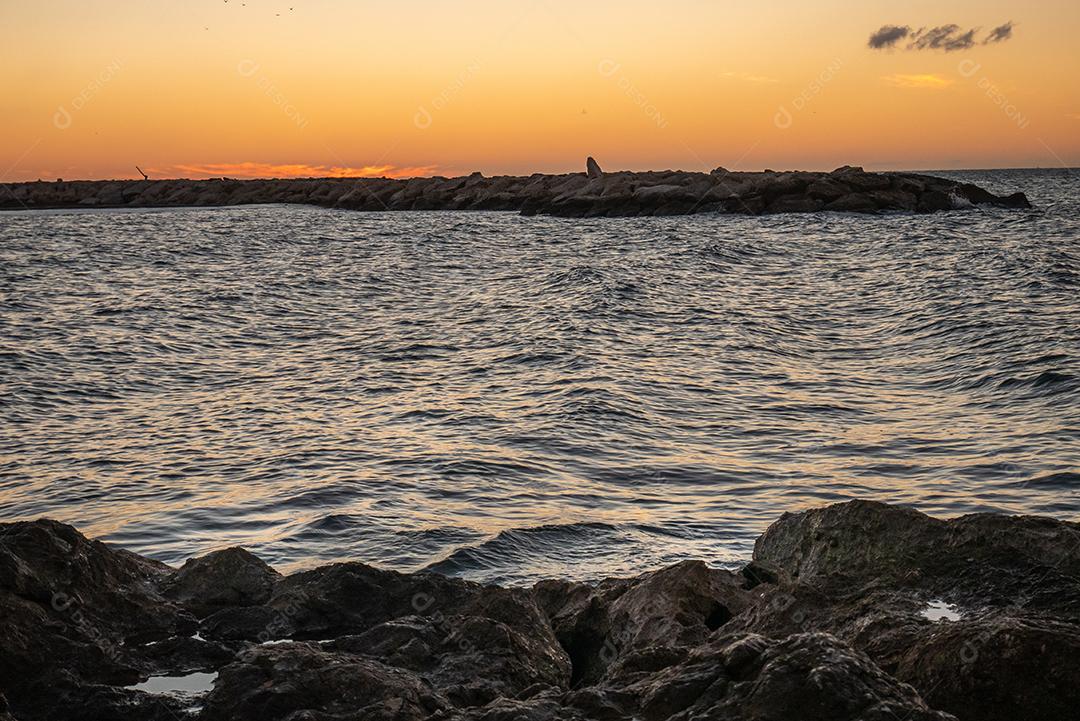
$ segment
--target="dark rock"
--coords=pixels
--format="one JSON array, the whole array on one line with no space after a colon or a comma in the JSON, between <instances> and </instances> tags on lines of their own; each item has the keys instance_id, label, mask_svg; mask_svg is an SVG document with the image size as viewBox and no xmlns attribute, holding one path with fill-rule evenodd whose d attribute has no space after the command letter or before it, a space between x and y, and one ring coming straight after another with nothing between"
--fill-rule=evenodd
<instances>
[{"instance_id":1,"label":"dark rock","mask_svg":"<svg viewBox=\"0 0 1080 721\"><path fill-rule=\"evenodd\" d=\"M793 213L803 213L814 212L821 209L825 204L821 199L799 195L788 195L779 197L772 201L767 208L765 212L770 214Z\"/></svg>"},{"instance_id":2,"label":"dark rock","mask_svg":"<svg viewBox=\"0 0 1080 721\"><path fill-rule=\"evenodd\" d=\"M642 649L690 647L700 642L750 604L751 596L744 588L741 577L728 571L710 569L700 562L686 562L634 579L611 579L596 587L550 582L537 585L533 590L573 664L574 683L594 682L603 676L608 667L629 653Z\"/></svg>"},{"instance_id":3,"label":"dark rock","mask_svg":"<svg viewBox=\"0 0 1080 721\"><path fill-rule=\"evenodd\" d=\"M898 682L879 669L871 660L827 634L797 634L780 641L751 636L724 637L695 650L683 663L669 668L626 689L635 696L644 720L716 718L731 719L778 719L797 718L801 721L885 721L898 718L914 721L950 721L950 715L930 710L911 687Z\"/></svg>"},{"instance_id":4,"label":"dark rock","mask_svg":"<svg viewBox=\"0 0 1080 721\"><path fill-rule=\"evenodd\" d=\"M781 517L755 542L754 561L775 568L805 582L836 575L862 582L883 579L899 583L926 584L928 579L955 579L962 568L981 562L1003 567L1031 566L1038 571L1057 571L1080 578L1080 524L1031 517L1013 518L989 514L977 514L946 521L938 520L914 510L865 501L854 501Z\"/></svg>"},{"instance_id":5,"label":"dark rock","mask_svg":"<svg viewBox=\"0 0 1080 721\"><path fill-rule=\"evenodd\" d=\"M893 676L922 690L927 702L960 718L983 721L1010 721L1016 719L1061 719L1073 717L1080 701L1080 626L1045 619L999 616L944 624L932 633L923 633L899 656Z\"/></svg>"},{"instance_id":6,"label":"dark rock","mask_svg":"<svg viewBox=\"0 0 1080 721\"><path fill-rule=\"evenodd\" d=\"M201 719L430 720L516 719L617 721L670 719L924 721L989 721L1071 718L1080 698L1080 524L1037 518L978 514L946 521L879 503L852 502L783 516L757 540L753 562L737 573L689 561L631 578L585 583L546 580L527 590L489 587L428 573L402 574L353 563L334 564L281 578L256 558L238 548L207 555L176 570L85 539L72 528L52 522L0 524L0 613L4 623L0 661L0 719L158 719L191 717L190 706L202 704ZM219 674L206 696L154 695L130 687L151 675L184 676L195 671ZM619 209L632 192L624 179L608 177L592 189L605 212ZM686 202L686 174L666 173L650 178L673 203ZM494 178L484 189L496 198L516 181ZM74 604L53 603L57 586ZM181 603L205 616L200 627ZM939 617L926 613L932 602L943 609Z\"/></svg>"},{"instance_id":7,"label":"dark rock","mask_svg":"<svg viewBox=\"0 0 1080 721\"><path fill-rule=\"evenodd\" d=\"M493 210L572 217L605 217L719 212L760 214L776 202L779 212L814 212L822 208L814 199L854 212L911 211L910 197L915 195L920 213L986 204L1009 208L1031 207L1021 192L1001 198L970 184L910 173L867 173L860 168L844 167L830 173L784 172L742 173L718 168L709 174L680 171L604 173L591 157L583 174L484 177L481 173L455 178L432 177L403 180L386 178L340 179L250 180L79 181L68 183L6 183L0 195L0 208L36 208L128 205L140 207L211 206L258 203L300 203L362 211L451 210Z\"/></svg>"},{"instance_id":8,"label":"dark rock","mask_svg":"<svg viewBox=\"0 0 1080 721\"><path fill-rule=\"evenodd\" d=\"M854 502L782 517L757 542L754 563L774 568L781 582L764 593L762 601L731 626L781 637L802 630L829 631L871 656L881 667L901 681L913 684L934 707L950 711L963 721L1066 717L1080 699L1080 619L1080 524L1028 517L1014 518L980 513L943 522L911 510L864 502ZM936 598L955 604L959 620L934 622L923 615L929 601ZM1035 687L1043 689L1038 699L1031 698Z\"/></svg>"},{"instance_id":9,"label":"dark rock","mask_svg":"<svg viewBox=\"0 0 1080 721\"><path fill-rule=\"evenodd\" d=\"M83 537L74 528L54 521L44 520L0 525L0 616L3 620L0 689L12 705L14 716L23 717L22 708L38 708L44 694L53 709L68 709L60 715L75 712L64 705L67 695L46 691L64 682L67 686L98 684L120 685L137 682L142 674L135 648L152 641L193 634L198 624L193 617L154 590L172 568Z\"/></svg>"},{"instance_id":10,"label":"dark rock","mask_svg":"<svg viewBox=\"0 0 1080 721\"><path fill-rule=\"evenodd\" d=\"M825 178L810 183L807 189L807 195L812 198L816 198L828 202L842 197L851 193L851 187L837 180L829 178Z\"/></svg>"},{"instance_id":11,"label":"dark rock","mask_svg":"<svg viewBox=\"0 0 1080 721\"><path fill-rule=\"evenodd\" d=\"M758 215L765 211L766 206L766 202L764 198L760 196L751 196L747 197L735 197L724 201L723 206L726 212L742 214Z\"/></svg>"},{"instance_id":12,"label":"dark rock","mask_svg":"<svg viewBox=\"0 0 1080 721\"><path fill-rule=\"evenodd\" d=\"M882 174L868 173L849 172L840 174L844 183L859 191L887 190L892 184L892 179L888 176Z\"/></svg>"},{"instance_id":13,"label":"dark rock","mask_svg":"<svg viewBox=\"0 0 1080 721\"><path fill-rule=\"evenodd\" d=\"M251 649L241 654L236 662L222 669L200 717L206 721L263 721L267 719L335 718L407 721L420 721L439 711L449 709L448 701L414 674L401 669L389 667L377 661L349 654L325 652L305 643Z\"/></svg>"},{"instance_id":14,"label":"dark rock","mask_svg":"<svg viewBox=\"0 0 1080 721\"><path fill-rule=\"evenodd\" d=\"M947 193L943 191L934 189L936 190L929 190L920 197L918 208L921 212L936 212L952 210L956 207L953 198Z\"/></svg>"},{"instance_id":15,"label":"dark rock","mask_svg":"<svg viewBox=\"0 0 1080 721\"><path fill-rule=\"evenodd\" d=\"M846 195L828 203L824 209L828 211L839 212L862 213L873 213L878 211L880 207L876 201L868 194L859 192Z\"/></svg>"},{"instance_id":16,"label":"dark rock","mask_svg":"<svg viewBox=\"0 0 1080 721\"><path fill-rule=\"evenodd\" d=\"M1008 208L1019 209L1029 209L1033 207L1025 194L1021 192L1017 192L1004 197L997 197L993 204Z\"/></svg>"},{"instance_id":17,"label":"dark rock","mask_svg":"<svg viewBox=\"0 0 1080 721\"><path fill-rule=\"evenodd\" d=\"M885 211L895 211L914 212L918 207L918 199L914 194L901 190L875 190L865 194L869 199L876 204L878 210Z\"/></svg>"},{"instance_id":18,"label":"dark rock","mask_svg":"<svg viewBox=\"0 0 1080 721\"><path fill-rule=\"evenodd\" d=\"M249 552L241 548L229 548L187 561L165 584L164 591L166 596L177 601L199 617L204 617L225 607L261 605L269 600L273 586L281 577L275 570Z\"/></svg>"},{"instance_id":19,"label":"dark rock","mask_svg":"<svg viewBox=\"0 0 1080 721\"><path fill-rule=\"evenodd\" d=\"M324 645L327 650L339 650L371 656L389 665L413 671L442 692L457 706L474 706L489 703L500 697L515 697L536 686L567 687L572 673L569 658L548 633L540 642L501 622L479 616L452 616L441 618L413 616L384 623L360 635L343 637Z\"/></svg>"}]
</instances>

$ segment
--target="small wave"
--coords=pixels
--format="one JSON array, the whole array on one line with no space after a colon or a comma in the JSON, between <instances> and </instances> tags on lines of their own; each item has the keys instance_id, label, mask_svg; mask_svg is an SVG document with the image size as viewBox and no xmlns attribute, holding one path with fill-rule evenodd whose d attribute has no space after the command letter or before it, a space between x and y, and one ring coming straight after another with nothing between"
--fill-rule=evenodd
<instances>
[{"instance_id":1,"label":"small wave","mask_svg":"<svg viewBox=\"0 0 1080 721\"><path fill-rule=\"evenodd\" d=\"M997 386L1002 389L1008 389L1020 387L1026 387L1036 389L1056 388L1063 385L1070 385L1076 380L1075 376L1055 371L1044 371L1036 376L1021 378L1010 377L1002 380Z\"/></svg>"},{"instance_id":2,"label":"small wave","mask_svg":"<svg viewBox=\"0 0 1080 721\"><path fill-rule=\"evenodd\" d=\"M479 571L495 571L509 569L519 566L535 567L540 559L560 559L569 554L580 553L588 554L600 543L614 541L620 532L616 526L600 522L546 525L529 528L505 530L483 543L458 548L444 558L427 566L424 570L445 575L475 575Z\"/></svg>"},{"instance_id":3,"label":"small wave","mask_svg":"<svg viewBox=\"0 0 1080 721\"><path fill-rule=\"evenodd\" d=\"M1075 489L1080 487L1080 472L1059 472L1036 477L1028 480L1018 482L1014 485L1021 487L1031 487L1043 489Z\"/></svg>"}]
</instances>

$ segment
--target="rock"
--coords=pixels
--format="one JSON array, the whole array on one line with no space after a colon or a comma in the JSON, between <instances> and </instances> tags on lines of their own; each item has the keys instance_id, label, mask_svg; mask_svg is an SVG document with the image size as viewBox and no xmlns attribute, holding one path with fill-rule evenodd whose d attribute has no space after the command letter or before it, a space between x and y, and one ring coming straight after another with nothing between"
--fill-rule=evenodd
<instances>
[{"instance_id":1,"label":"rock","mask_svg":"<svg viewBox=\"0 0 1080 721\"><path fill-rule=\"evenodd\" d=\"M1073 718L1080 699L1080 626L1042 619L998 616L944 624L933 632L921 634L899 657L893 676L922 690L927 702L960 718L982 721L1010 721L1021 718L1044 719Z\"/></svg>"},{"instance_id":2,"label":"rock","mask_svg":"<svg viewBox=\"0 0 1080 721\"><path fill-rule=\"evenodd\" d=\"M1054 572L1080 577L1080 524L1033 517L1013 518L989 514L975 514L947 521L937 520L917 511L868 501L854 501L781 517L755 542L754 561L778 569L806 583L828 576L841 576L863 582L886 579L894 582L926 584L930 579L953 579L967 567L981 563L1019 571Z\"/></svg>"},{"instance_id":3,"label":"rock","mask_svg":"<svg viewBox=\"0 0 1080 721\"><path fill-rule=\"evenodd\" d=\"M839 181L829 178L825 178L810 183L807 189L807 196L828 202L835 200L851 193L851 187Z\"/></svg>"},{"instance_id":4,"label":"rock","mask_svg":"<svg viewBox=\"0 0 1080 721\"><path fill-rule=\"evenodd\" d=\"M638 187L633 194L636 201L648 203L657 203L670 200L674 198L690 197L682 185L664 184L659 185Z\"/></svg>"},{"instance_id":5,"label":"rock","mask_svg":"<svg viewBox=\"0 0 1080 721\"><path fill-rule=\"evenodd\" d=\"M215 552L174 569L84 538L69 526L49 521L0 525L0 606L5 643L0 662L0 714L26 721L111 718L138 721L188 717L191 704L202 704L201 719L355 720L359 719L671 721L711 718L751 721L773 719L887 721L991 721L1072 718L1080 697L1080 524L1040 518L977 514L945 521L884 504L857 501L782 516L756 541L753 562L736 573L689 561L634 577L587 583L544 580L530 589L503 589L427 573L402 574L353 563L334 564L282 577L242 548ZM177 676L217 672L212 692L188 697L147 694L130 686L150 676ZM685 192L692 178L669 172L649 176L650 187L668 184ZM516 187L513 180L494 179L482 189L493 198ZM589 207L600 210L628 199L614 192ZM931 603L948 611L941 617L926 614ZM205 615L197 636L191 611ZM55 587L64 588L65 602L53 604Z\"/></svg>"},{"instance_id":6,"label":"rock","mask_svg":"<svg viewBox=\"0 0 1080 721\"><path fill-rule=\"evenodd\" d=\"M241 548L229 548L187 561L175 574L170 577L164 588L165 595L178 602L201 618L225 607L261 605L269 600L273 586L281 577L276 571L249 552Z\"/></svg>"},{"instance_id":7,"label":"rock","mask_svg":"<svg viewBox=\"0 0 1080 721\"><path fill-rule=\"evenodd\" d=\"M760 603L733 623L731 627L779 636L805 630L828 631L870 655L881 667L900 680L914 685L933 706L951 712L964 721L1066 717L1080 700L1080 656L1080 524L1026 517L1020 519L980 513L943 522L911 510L864 502L853 502L782 517L757 542L754 562L777 570L779 584L766 590ZM923 615L932 599L945 599L956 607L959 620L934 622ZM1042 684L1043 697L1031 699L1032 684Z\"/></svg>"},{"instance_id":8,"label":"rock","mask_svg":"<svg viewBox=\"0 0 1080 721\"><path fill-rule=\"evenodd\" d=\"M880 207L876 201L866 193L857 192L846 195L826 204L823 208L828 211L838 212L861 213L874 213L878 211Z\"/></svg>"},{"instance_id":9,"label":"rock","mask_svg":"<svg viewBox=\"0 0 1080 721\"><path fill-rule=\"evenodd\" d=\"M918 208L921 212L927 213L951 210L956 208L953 198L947 193L943 191L934 189L926 192L920 197Z\"/></svg>"},{"instance_id":10,"label":"rock","mask_svg":"<svg viewBox=\"0 0 1080 721\"><path fill-rule=\"evenodd\" d=\"M267 719L338 718L404 721L419 721L449 708L448 700L420 680L415 674L355 655L325 652L305 643L260 648L242 653L236 662L222 669L200 717L206 721L263 721Z\"/></svg>"},{"instance_id":11,"label":"rock","mask_svg":"<svg viewBox=\"0 0 1080 721\"><path fill-rule=\"evenodd\" d=\"M53 709L67 708L62 717L74 710L63 705L66 694L54 694L55 688L97 684L120 685L137 682L142 674L135 648L153 641L194 634L197 624L193 617L158 593L155 587L173 570L166 566L84 537L69 525L43 520L0 525L0 616L3 620L3 652L0 656L0 690L12 705L14 716L24 717L22 710L47 701Z\"/></svg>"},{"instance_id":12,"label":"rock","mask_svg":"<svg viewBox=\"0 0 1080 721\"><path fill-rule=\"evenodd\" d=\"M555 642L542 645L503 623L488 618L473 616L450 616L443 619L413 616L381 624L361 635L344 637L323 645L328 650L340 650L374 657L388 665L410 670L441 691L457 706L474 706L489 703L501 697L516 697L535 686L565 687L569 685L571 674L570 659Z\"/></svg>"},{"instance_id":13,"label":"rock","mask_svg":"<svg viewBox=\"0 0 1080 721\"><path fill-rule=\"evenodd\" d=\"M725 637L694 651L685 661L626 689L636 698L644 721L671 719L778 719L797 718L801 721L885 721L898 718L913 721L949 721L954 717L931 710L912 688L888 676L866 657L825 634L797 634L780 641L751 636Z\"/></svg>"},{"instance_id":14,"label":"rock","mask_svg":"<svg viewBox=\"0 0 1080 721\"><path fill-rule=\"evenodd\" d=\"M778 197L770 203L765 212L772 214L791 213L803 213L814 212L821 209L824 205L824 202L818 198L808 197L801 195L787 195Z\"/></svg>"},{"instance_id":15,"label":"rock","mask_svg":"<svg viewBox=\"0 0 1080 721\"><path fill-rule=\"evenodd\" d=\"M612 664L639 650L694 646L749 605L751 596L742 588L742 578L730 572L706 567L703 563L690 561L633 579L610 579L596 587L570 584L539 584L534 590L561 643L573 662L574 682L596 682Z\"/></svg>"},{"instance_id":16,"label":"rock","mask_svg":"<svg viewBox=\"0 0 1080 721\"><path fill-rule=\"evenodd\" d=\"M882 174L868 173L848 172L840 174L843 182L858 191L863 191L886 190L892 185L892 179L888 176Z\"/></svg>"},{"instance_id":17,"label":"rock","mask_svg":"<svg viewBox=\"0 0 1080 721\"><path fill-rule=\"evenodd\" d=\"M587 158L586 165L586 176L591 179L601 178L604 174L596 160L590 156Z\"/></svg>"},{"instance_id":18,"label":"rock","mask_svg":"<svg viewBox=\"0 0 1080 721\"><path fill-rule=\"evenodd\" d=\"M905 191L888 189L871 191L865 195L876 204L877 209L883 211L893 211L914 212L918 206L918 198L913 194Z\"/></svg>"},{"instance_id":19,"label":"rock","mask_svg":"<svg viewBox=\"0 0 1080 721\"><path fill-rule=\"evenodd\" d=\"M0 208L132 205L140 207L206 206L258 203L300 203L362 211L449 210L492 210L571 217L604 217L719 212L757 214L768 212L815 212L822 209L853 212L912 211L911 196L919 213L991 204L1007 208L1027 208L1031 205L1022 193L999 197L973 185L918 174L877 174L846 166L831 173L781 172L741 173L718 168L709 174L676 171L603 173L591 157L583 174L484 177L480 172L457 178L432 177L403 180L386 178L340 179L250 180L79 181L68 183L8 183L0 195Z\"/></svg>"}]
</instances>

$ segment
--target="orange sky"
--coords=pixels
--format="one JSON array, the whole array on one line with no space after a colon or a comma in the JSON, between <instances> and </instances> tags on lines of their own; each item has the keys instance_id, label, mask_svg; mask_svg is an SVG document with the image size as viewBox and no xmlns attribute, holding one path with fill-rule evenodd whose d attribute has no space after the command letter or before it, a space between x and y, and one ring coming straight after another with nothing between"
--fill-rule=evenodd
<instances>
[{"instance_id":1,"label":"orange sky","mask_svg":"<svg viewBox=\"0 0 1080 721\"><path fill-rule=\"evenodd\" d=\"M0 0L0 45L6 74L0 99L0 179L135 177L137 164L154 177L459 174L481 169L485 174L578 171L591 153L607 168L829 168L848 163L883 169L1080 165L1080 4L1074 0L911 2L669 0L665 3L603 0L310 0L153 0ZM979 28L978 39L1008 20L1016 24L1011 40L954 51L868 48L869 35L885 24Z\"/></svg>"}]
</instances>

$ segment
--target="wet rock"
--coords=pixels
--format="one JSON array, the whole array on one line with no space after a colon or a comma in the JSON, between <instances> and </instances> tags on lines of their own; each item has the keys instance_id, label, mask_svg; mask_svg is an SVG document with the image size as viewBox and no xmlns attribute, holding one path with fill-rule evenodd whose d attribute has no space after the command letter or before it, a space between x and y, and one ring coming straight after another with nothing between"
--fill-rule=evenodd
<instances>
[{"instance_id":1,"label":"wet rock","mask_svg":"<svg viewBox=\"0 0 1080 721\"><path fill-rule=\"evenodd\" d=\"M1021 618L998 616L943 624L932 633L921 634L899 658L893 675L923 691L924 698L935 707L951 712L959 718L983 721L1009 721L1022 718L1041 719L1065 719L1073 716L1080 702L1080 626L1040 618Z\"/></svg>"},{"instance_id":2,"label":"wet rock","mask_svg":"<svg viewBox=\"0 0 1080 721\"><path fill-rule=\"evenodd\" d=\"M587 719L598 721L821 719L940 721L994 721L1022 718L1071 718L1080 695L1080 525L1047 519L978 514L946 521L882 503L853 502L783 516L758 539L753 562L736 573L689 561L631 578L585 583L546 580L529 589L493 588L430 573L402 574L353 563L334 564L282 578L240 548L214 553L173 569L86 539L70 527L48 521L0 525L0 616L4 619L0 692L11 704L7 714L24 721L51 719L153 719L190 717L190 706L201 703L205 719L462 719ZM204 696L150 694L131 686L149 676L182 676L218 672L212 692ZM651 180L686 190L680 173L664 173ZM79 605L52 604L51 588L58 587ZM198 636L190 609L204 615ZM492 187L514 187L501 178ZM621 202L621 189L606 200Z\"/></svg>"},{"instance_id":3,"label":"wet rock","mask_svg":"<svg viewBox=\"0 0 1080 721\"><path fill-rule=\"evenodd\" d=\"M444 693L455 706L475 706L489 703L501 697L516 697L536 686L567 687L571 674L570 659L549 633L541 639L531 638L505 624L488 618L473 616L451 616L443 618L412 616L381 624L361 635L344 637L323 645L327 649L369 655L389 665L413 671Z\"/></svg>"},{"instance_id":4,"label":"wet rock","mask_svg":"<svg viewBox=\"0 0 1080 721\"><path fill-rule=\"evenodd\" d=\"M534 590L550 619L556 634L572 659L575 684L590 683L599 680L612 664L639 650L690 647L701 642L751 603L752 595L743 588L741 576L727 571L709 568L700 562L689 561L633 579L608 581L594 588L580 585L539 584Z\"/></svg>"},{"instance_id":5,"label":"wet rock","mask_svg":"<svg viewBox=\"0 0 1080 721\"><path fill-rule=\"evenodd\" d=\"M407 721L419 721L449 707L447 700L413 673L359 656L322 651L308 644L292 644L283 646L261 647L244 652L236 662L222 669L200 717L208 721L263 721L267 719L336 718Z\"/></svg>"},{"instance_id":6,"label":"wet rock","mask_svg":"<svg viewBox=\"0 0 1080 721\"><path fill-rule=\"evenodd\" d=\"M946 521L931 518L913 510L865 502L853 502L781 517L757 542L754 563L773 568L779 582L766 588L761 601L731 626L779 637L799 631L828 631L863 651L897 679L914 685L934 707L950 711L963 720L1066 717L1076 705L1080 674L1080 524L1037 518L976 514ZM925 612L934 598L956 606L953 619L933 620ZM1030 698L1034 687L1042 689L1039 699Z\"/></svg>"},{"instance_id":7,"label":"wet rock","mask_svg":"<svg viewBox=\"0 0 1080 721\"><path fill-rule=\"evenodd\" d=\"M725 637L695 650L686 661L628 688L638 700L644 720L713 718L738 719L780 719L797 717L802 721L883 721L900 718L912 721L949 721L952 716L931 710L912 688L895 680L879 669L868 657L853 650L827 634L797 634L780 641L751 636Z\"/></svg>"},{"instance_id":8,"label":"wet rock","mask_svg":"<svg viewBox=\"0 0 1080 721\"><path fill-rule=\"evenodd\" d=\"M229 548L187 561L176 573L170 576L164 588L165 595L181 604L199 617L204 617L225 607L250 606L262 604L269 600L274 584L282 577L275 570L249 552L241 548Z\"/></svg>"},{"instance_id":9,"label":"wet rock","mask_svg":"<svg viewBox=\"0 0 1080 721\"><path fill-rule=\"evenodd\" d=\"M0 687L12 706L12 713L25 721L41 716L75 717L86 703L81 688L94 685L121 686L139 681L147 665L137 651L145 643L194 634L198 622L188 613L155 590L172 571L168 566L87 539L71 527L52 520L0 525L0 616L3 620Z\"/></svg>"},{"instance_id":10,"label":"wet rock","mask_svg":"<svg viewBox=\"0 0 1080 721\"><path fill-rule=\"evenodd\" d=\"M915 510L866 501L850 502L781 517L755 542L754 561L779 570L806 583L837 576L858 582L889 581L906 586L934 587L933 581L952 582L972 567L980 564L1012 569L1013 573L1041 572L1043 580L1057 572L1080 578L1080 524L1033 517L1010 517L991 514L975 514L946 521L932 518ZM1006 580L990 576L984 586Z\"/></svg>"},{"instance_id":11,"label":"wet rock","mask_svg":"<svg viewBox=\"0 0 1080 721\"><path fill-rule=\"evenodd\" d=\"M918 208L922 212L936 212L952 210L956 207L953 197L945 191L933 189L923 194L920 198Z\"/></svg>"}]
</instances>

